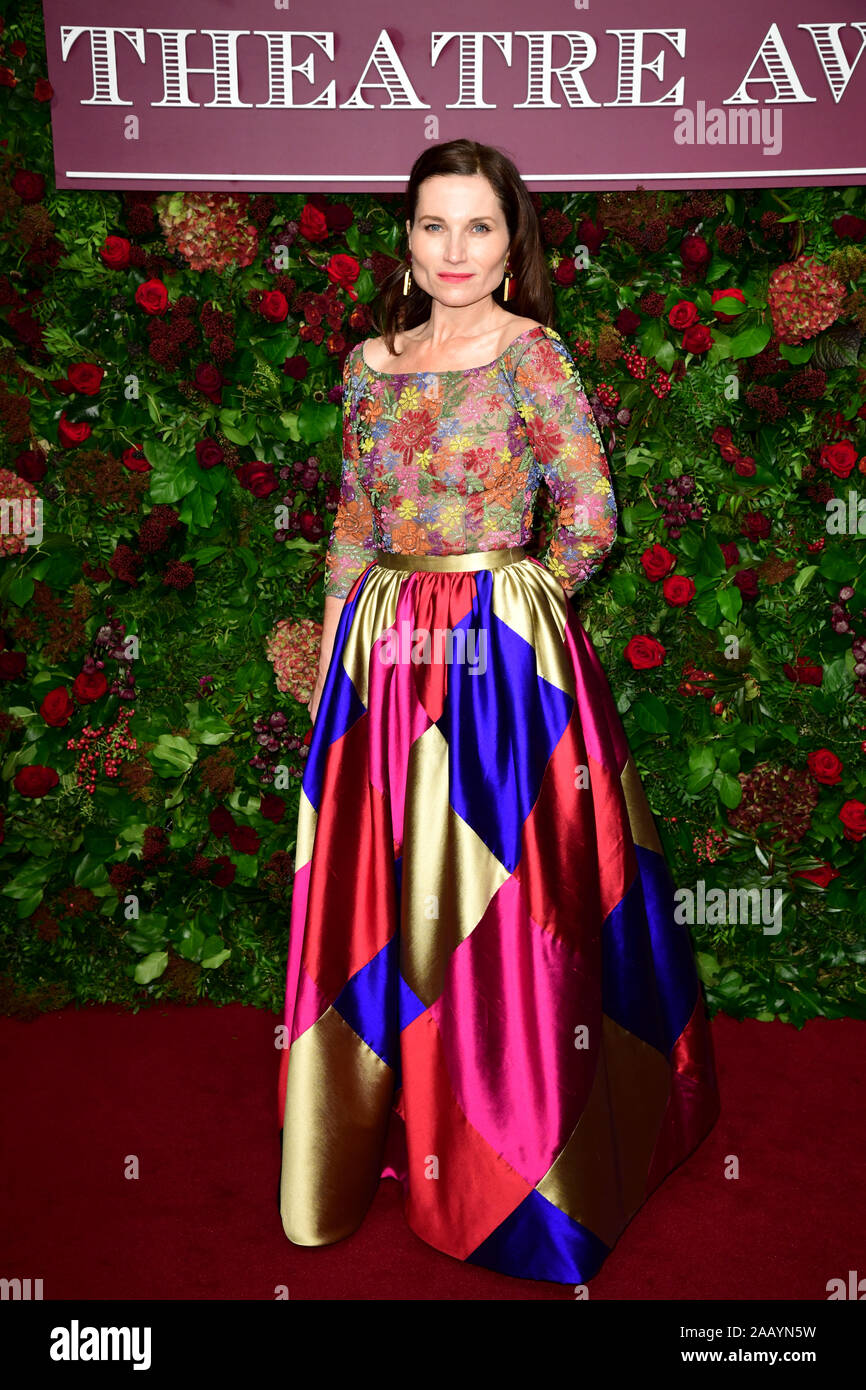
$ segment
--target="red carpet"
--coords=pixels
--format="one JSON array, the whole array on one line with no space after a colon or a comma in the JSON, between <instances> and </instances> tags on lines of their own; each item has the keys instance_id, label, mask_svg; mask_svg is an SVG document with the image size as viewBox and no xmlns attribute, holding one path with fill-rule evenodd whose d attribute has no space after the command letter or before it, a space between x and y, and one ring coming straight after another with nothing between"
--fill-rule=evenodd
<instances>
[{"instance_id":1,"label":"red carpet","mask_svg":"<svg viewBox=\"0 0 866 1390\"><path fill-rule=\"evenodd\" d=\"M0 1276L42 1278L44 1299L275 1299L275 1287L286 1284L291 1300L572 1300L570 1286L513 1279L451 1259L425 1245L404 1223L400 1185L385 1179L362 1227L348 1240L317 1250L293 1247L283 1235L277 1204L279 1145L274 1106L278 1056L273 1045L277 1017L242 1005L160 1006L135 1015L112 1006L62 1010L27 1023L0 1017L0 1047L6 1084L4 1131L0 1151L2 1230ZM862 1156L866 1143L866 1025L858 1021L813 1019L802 1031L780 1023L738 1022L718 1014L713 1024L723 1114L705 1143L661 1185L635 1217L589 1290L591 1299L826 1299L827 1280L864 1267L866 1212L862 1189ZM139 1160L138 1180L123 1177L131 1155ZM725 1177L734 1156L740 1178Z\"/></svg>"}]
</instances>

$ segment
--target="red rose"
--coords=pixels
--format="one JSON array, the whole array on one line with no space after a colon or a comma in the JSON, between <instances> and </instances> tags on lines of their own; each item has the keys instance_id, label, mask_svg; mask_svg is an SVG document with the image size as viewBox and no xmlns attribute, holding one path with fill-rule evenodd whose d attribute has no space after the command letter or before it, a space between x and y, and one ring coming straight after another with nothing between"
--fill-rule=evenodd
<instances>
[{"instance_id":1,"label":"red rose","mask_svg":"<svg viewBox=\"0 0 866 1390\"><path fill-rule=\"evenodd\" d=\"M100 255L105 265L111 269L121 270L129 267L130 261L131 244L125 237L110 235L105 238L103 245L100 249Z\"/></svg>"},{"instance_id":2,"label":"red rose","mask_svg":"<svg viewBox=\"0 0 866 1390\"><path fill-rule=\"evenodd\" d=\"M682 348L689 353L696 354L705 352L712 346L713 340L712 333L707 326L700 324L693 324L683 333Z\"/></svg>"},{"instance_id":3,"label":"red rose","mask_svg":"<svg viewBox=\"0 0 866 1390\"><path fill-rule=\"evenodd\" d=\"M273 465L260 461L250 461L237 470L237 476L241 486L259 498L266 497L277 488L278 484L274 474Z\"/></svg>"},{"instance_id":4,"label":"red rose","mask_svg":"<svg viewBox=\"0 0 866 1390\"><path fill-rule=\"evenodd\" d=\"M349 206L345 203L326 203L324 210L328 227L333 231L344 232L351 226L354 220L354 214Z\"/></svg>"},{"instance_id":5,"label":"red rose","mask_svg":"<svg viewBox=\"0 0 866 1390\"><path fill-rule=\"evenodd\" d=\"M259 304L259 311L264 318L271 322L282 322L287 317L289 308L288 301L285 295L281 291L273 290L264 293Z\"/></svg>"},{"instance_id":6,"label":"red rose","mask_svg":"<svg viewBox=\"0 0 866 1390\"><path fill-rule=\"evenodd\" d=\"M55 727L63 727L74 712L75 707L67 687L57 687L46 694L40 706L40 713L46 724Z\"/></svg>"},{"instance_id":7,"label":"red rose","mask_svg":"<svg viewBox=\"0 0 866 1390\"><path fill-rule=\"evenodd\" d=\"M566 287L572 286L576 278L577 272L573 259L566 258L560 261L554 272L554 279L557 284Z\"/></svg>"},{"instance_id":8,"label":"red rose","mask_svg":"<svg viewBox=\"0 0 866 1390\"><path fill-rule=\"evenodd\" d=\"M669 323L676 331L682 331L697 321L698 313L696 305L692 301L680 300L671 309L668 316Z\"/></svg>"},{"instance_id":9,"label":"red rose","mask_svg":"<svg viewBox=\"0 0 866 1390\"><path fill-rule=\"evenodd\" d=\"M307 511L301 511L298 515L298 527L303 538L310 541L317 541L324 534L324 526L321 518L318 513Z\"/></svg>"},{"instance_id":10,"label":"red rose","mask_svg":"<svg viewBox=\"0 0 866 1390\"><path fill-rule=\"evenodd\" d=\"M739 550L735 543L729 543L721 545L721 549L725 560L726 568L730 568L734 564L738 562L740 558Z\"/></svg>"},{"instance_id":11,"label":"red rose","mask_svg":"<svg viewBox=\"0 0 866 1390\"><path fill-rule=\"evenodd\" d=\"M26 654L18 651L1 651L0 656L0 679L11 680L17 679L26 667Z\"/></svg>"},{"instance_id":12,"label":"red rose","mask_svg":"<svg viewBox=\"0 0 866 1390\"><path fill-rule=\"evenodd\" d=\"M282 367L283 373L295 380L302 381L306 378L309 368L309 363L307 358L303 355L296 355L285 359Z\"/></svg>"},{"instance_id":13,"label":"red rose","mask_svg":"<svg viewBox=\"0 0 866 1390\"><path fill-rule=\"evenodd\" d=\"M803 657L797 657L796 667L787 662L783 666L783 671L787 679L793 683L820 686L823 679L823 668L810 663Z\"/></svg>"},{"instance_id":14,"label":"red rose","mask_svg":"<svg viewBox=\"0 0 866 1390\"><path fill-rule=\"evenodd\" d=\"M676 563L676 556L661 544L654 544L642 553L640 560L649 581L656 582L661 579L673 569Z\"/></svg>"},{"instance_id":15,"label":"red rose","mask_svg":"<svg viewBox=\"0 0 866 1390\"><path fill-rule=\"evenodd\" d=\"M607 235L607 231L600 220L596 222L588 218L583 218L576 229L576 236L577 244L585 246L591 255L596 255Z\"/></svg>"},{"instance_id":16,"label":"red rose","mask_svg":"<svg viewBox=\"0 0 866 1390\"><path fill-rule=\"evenodd\" d=\"M639 670L649 669L661 665L665 659L666 649L651 636L640 634L630 639L624 650L624 655L634 669Z\"/></svg>"},{"instance_id":17,"label":"red rose","mask_svg":"<svg viewBox=\"0 0 866 1390\"><path fill-rule=\"evenodd\" d=\"M730 427L724 427L720 426L715 429L711 437L713 442L720 445L732 442L732 431Z\"/></svg>"},{"instance_id":18,"label":"red rose","mask_svg":"<svg viewBox=\"0 0 866 1390\"><path fill-rule=\"evenodd\" d=\"M756 471L755 459L751 456L742 456L734 461L734 471L737 475L745 477L754 476Z\"/></svg>"},{"instance_id":19,"label":"red rose","mask_svg":"<svg viewBox=\"0 0 866 1390\"><path fill-rule=\"evenodd\" d=\"M771 523L768 517L760 511L744 515L741 522L741 534L751 541L769 538L771 529Z\"/></svg>"},{"instance_id":20,"label":"red rose","mask_svg":"<svg viewBox=\"0 0 866 1390\"><path fill-rule=\"evenodd\" d=\"M843 214L832 220L832 227L837 236L851 238L862 242L866 236L866 220L851 214Z\"/></svg>"},{"instance_id":21,"label":"red rose","mask_svg":"<svg viewBox=\"0 0 866 1390\"><path fill-rule=\"evenodd\" d=\"M218 368L214 365L209 363L198 364L195 370L194 377L195 384L200 391L216 404L221 404L221 390L225 380Z\"/></svg>"},{"instance_id":22,"label":"red rose","mask_svg":"<svg viewBox=\"0 0 866 1390\"><path fill-rule=\"evenodd\" d=\"M206 439L196 443L196 455L199 466L204 469L210 469L222 462L224 457L224 451L222 447L216 440Z\"/></svg>"},{"instance_id":23,"label":"red rose","mask_svg":"<svg viewBox=\"0 0 866 1390\"><path fill-rule=\"evenodd\" d=\"M286 810L286 803L282 798L270 793L262 793L259 810L261 815L276 824L282 820Z\"/></svg>"},{"instance_id":24,"label":"red rose","mask_svg":"<svg viewBox=\"0 0 866 1390\"><path fill-rule=\"evenodd\" d=\"M359 277L361 268L359 262L352 256L345 254L334 254L330 259L326 267L328 278L335 284L346 291L353 300L357 300L358 296L353 287L354 283Z\"/></svg>"},{"instance_id":25,"label":"red rose","mask_svg":"<svg viewBox=\"0 0 866 1390\"><path fill-rule=\"evenodd\" d=\"M866 805L860 800L846 800L838 812L839 818L843 822L845 837L850 840L861 841L866 833Z\"/></svg>"},{"instance_id":26,"label":"red rose","mask_svg":"<svg viewBox=\"0 0 866 1390\"><path fill-rule=\"evenodd\" d=\"M92 427L87 421L73 422L66 419L65 412L61 412L58 424L58 432L60 443L67 448L73 447L85 441L92 434Z\"/></svg>"},{"instance_id":27,"label":"red rose","mask_svg":"<svg viewBox=\"0 0 866 1390\"><path fill-rule=\"evenodd\" d=\"M664 579L662 587L665 600L672 606L682 606L688 603L695 595L695 585L690 577L679 575L670 575Z\"/></svg>"},{"instance_id":28,"label":"red rose","mask_svg":"<svg viewBox=\"0 0 866 1390\"><path fill-rule=\"evenodd\" d=\"M45 190L45 180L41 174L26 170L17 170L13 176L12 181L12 187L24 203L31 204L37 202L42 198Z\"/></svg>"},{"instance_id":29,"label":"red rose","mask_svg":"<svg viewBox=\"0 0 866 1390\"><path fill-rule=\"evenodd\" d=\"M711 298L714 306L717 300L724 298L734 298L745 305L746 301L742 291L736 288L731 288L725 290L713 289ZM718 310L714 310L717 318L723 322L736 322L738 316L725 313Z\"/></svg>"},{"instance_id":30,"label":"red rose","mask_svg":"<svg viewBox=\"0 0 866 1390\"><path fill-rule=\"evenodd\" d=\"M830 882L839 876L838 872L828 863L824 862L818 869L794 871L794 876L805 878L813 882L818 886L822 888L826 888Z\"/></svg>"},{"instance_id":31,"label":"red rose","mask_svg":"<svg viewBox=\"0 0 866 1390\"><path fill-rule=\"evenodd\" d=\"M46 471L46 460L42 449L33 449L22 452L14 459L13 466L20 477L31 483L37 483L44 478Z\"/></svg>"},{"instance_id":32,"label":"red rose","mask_svg":"<svg viewBox=\"0 0 866 1390\"><path fill-rule=\"evenodd\" d=\"M227 831L229 841L233 849L240 853L251 855L256 854L261 844L261 839L257 832L251 826L234 824Z\"/></svg>"},{"instance_id":33,"label":"red rose","mask_svg":"<svg viewBox=\"0 0 866 1390\"><path fill-rule=\"evenodd\" d=\"M626 305L620 311L614 321L614 325L621 334L628 335L634 334L641 325L641 317Z\"/></svg>"},{"instance_id":34,"label":"red rose","mask_svg":"<svg viewBox=\"0 0 866 1390\"><path fill-rule=\"evenodd\" d=\"M680 254L684 265L697 269L704 267L710 259L711 254L709 246L704 238L698 235L689 235L684 238L680 245Z\"/></svg>"},{"instance_id":35,"label":"red rose","mask_svg":"<svg viewBox=\"0 0 866 1390\"><path fill-rule=\"evenodd\" d=\"M734 443L725 443L720 446L719 453L724 461L734 463L741 457L739 448Z\"/></svg>"},{"instance_id":36,"label":"red rose","mask_svg":"<svg viewBox=\"0 0 866 1390\"><path fill-rule=\"evenodd\" d=\"M104 373L104 369L96 364L85 362L71 364L67 374L67 378L75 391L85 395L96 395L99 390Z\"/></svg>"},{"instance_id":37,"label":"red rose","mask_svg":"<svg viewBox=\"0 0 866 1390\"><path fill-rule=\"evenodd\" d=\"M53 88L49 80L45 78L38 78L34 85L34 99L38 101L49 101L53 95Z\"/></svg>"},{"instance_id":38,"label":"red rose","mask_svg":"<svg viewBox=\"0 0 866 1390\"><path fill-rule=\"evenodd\" d=\"M229 887L236 877L236 869L228 857L223 855L213 860L210 867L210 877L215 886L222 888Z\"/></svg>"},{"instance_id":39,"label":"red rose","mask_svg":"<svg viewBox=\"0 0 866 1390\"><path fill-rule=\"evenodd\" d=\"M59 783L58 773L51 767L38 764L32 764L20 768L13 780L13 784L20 795L37 798L42 796Z\"/></svg>"},{"instance_id":40,"label":"red rose","mask_svg":"<svg viewBox=\"0 0 866 1390\"><path fill-rule=\"evenodd\" d=\"M320 242L326 239L329 233L326 219L322 212L312 204L306 203L303 209L299 221L299 234L312 242Z\"/></svg>"},{"instance_id":41,"label":"red rose","mask_svg":"<svg viewBox=\"0 0 866 1390\"><path fill-rule=\"evenodd\" d=\"M837 477L844 479L848 478L857 461L858 452L851 440L843 439L834 444L824 445L818 461L821 467L829 470Z\"/></svg>"},{"instance_id":42,"label":"red rose","mask_svg":"<svg viewBox=\"0 0 866 1390\"><path fill-rule=\"evenodd\" d=\"M123 451L121 458L122 465L129 471L136 472L144 472L151 471L151 466L140 445L132 445Z\"/></svg>"},{"instance_id":43,"label":"red rose","mask_svg":"<svg viewBox=\"0 0 866 1390\"><path fill-rule=\"evenodd\" d=\"M166 285L156 277L151 279L139 285L135 293L135 301L148 315L161 315L165 313L168 302L168 293Z\"/></svg>"},{"instance_id":44,"label":"red rose","mask_svg":"<svg viewBox=\"0 0 866 1390\"><path fill-rule=\"evenodd\" d=\"M81 703L90 703L102 697L107 689L107 681L103 672L98 670L91 672L81 672L74 680L72 690L77 700Z\"/></svg>"},{"instance_id":45,"label":"red rose","mask_svg":"<svg viewBox=\"0 0 866 1390\"><path fill-rule=\"evenodd\" d=\"M9 67L4 66L0 66L0 87L13 87L17 85L18 80Z\"/></svg>"},{"instance_id":46,"label":"red rose","mask_svg":"<svg viewBox=\"0 0 866 1390\"><path fill-rule=\"evenodd\" d=\"M226 806L221 803L209 813L208 821L211 832L220 837L224 836L235 824L233 816Z\"/></svg>"},{"instance_id":47,"label":"red rose","mask_svg":"<svg viewBox=\"0 0 866 1390\"><path fill-rule=\"evenodd\" d=\"M752 568L745 568L735 573L732 583L739 589L744 600L756 600L759 594L757 572Z\"/></svg>"},{"instance_id":48,"label":"red rose","mask_svg":"<svg viewBox=\"0 0 866 1390\"><path fill-rule=\"evenodd\" d=\"M831 786L837 784L840 780L843 764L836 754L824 747L808 754L807 761L810 771L817 781L825 785Z\"/></svg>"}]
</instances>

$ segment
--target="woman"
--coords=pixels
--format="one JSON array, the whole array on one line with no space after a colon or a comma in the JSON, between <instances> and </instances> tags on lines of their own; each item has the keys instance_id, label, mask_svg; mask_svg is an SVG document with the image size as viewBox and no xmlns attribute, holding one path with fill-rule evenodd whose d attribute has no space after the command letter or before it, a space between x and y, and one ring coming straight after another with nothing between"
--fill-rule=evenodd
<instances>
[{"instance_id":1,"label":"woman","mask_svg":"<svg viewBox=\"0 0 866 1390\"><path fill-rule=\"evenodd\" d=\"M330 1245L357 1230L384 1175L400 1180L412 1231L443 1253L508 1274L573 1284L591 1279L646 1196L709 1132L719 1108L710 1034L687 930L676 922L669 870L607 681L568 597L595 572L615 539L616 509L607 459L572 357L552 325L553 302L533 203L513 164L493 147L462 139L426 149L412 169L406 195L410 269L385 284L381 301L381 337L354 346L344 362L343 488L328 551L320 672L310 709L314 724L299 813L278 1104L283 1133L280 1207L285 1233L297 1245ZM557 506L557 526L540 557L527 555L533 496L544 480Z\"/></svg>"}]
</instances>

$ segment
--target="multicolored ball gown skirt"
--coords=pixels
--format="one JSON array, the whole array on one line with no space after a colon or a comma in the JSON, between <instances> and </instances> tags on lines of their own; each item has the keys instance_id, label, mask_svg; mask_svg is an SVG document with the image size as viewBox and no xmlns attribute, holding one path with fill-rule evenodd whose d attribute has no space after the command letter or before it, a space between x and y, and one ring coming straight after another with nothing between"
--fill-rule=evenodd
<instances>
[{"instance_id":1,"label":"multicolored ball gown skirt","mask_svg":"<svg viewBox=\"0 0 866 1390\"><path fill-rule=\"evenodd\" d=\"M674 920L674 885L611 692L590 640L553 574L519 548L466 555L421 557L382 553L357 577L344 603L302 782L290 933L278 1107L282 1130L281 1217L288 1240L303 1247L331 1244L353 1233L363 1220L382 1176L402 1182L407 1223L424 1242L455 1258L514 1276L580 1284L596 1275L623 1229L651 1192L705 1137L720 1112L712 1042L687 928Z\"/></svg>"}]
</instances>

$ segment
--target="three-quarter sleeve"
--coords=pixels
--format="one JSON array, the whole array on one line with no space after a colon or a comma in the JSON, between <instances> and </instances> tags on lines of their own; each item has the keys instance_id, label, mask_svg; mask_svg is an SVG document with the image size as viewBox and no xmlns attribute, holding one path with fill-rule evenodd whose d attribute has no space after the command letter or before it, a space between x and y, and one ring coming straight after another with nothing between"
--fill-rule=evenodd
<instances>
[{"instance_id":1,"label":"three-quarter sleeve","mask_svg":"<svg viewBox=\"0 0 866 1390\"><path fill-rule=\"evenodd\" d=\"M514 367L515 398L538 470L550 490L557 511L556 524L550 542L538 556L569 595L584 584L600 566L616 537L617 511L609 465L601 436L572 356L557 333L548 327L543 336L530 340Z\"/></svg>"},{"instance_id":2,"label":"three-quarter sleeve","mask_svg":"<svg viewBox=\"0 0 866 1390\"><path fill-rule=\"evenodd\" d=\"M355 426L352 375L354 355L351 351L345 359L343 371L342 436L342 468L340 497L326 552L325 596L346 597L356 578L373 559L377 543L375 533L375 517L371 500L361 481L360 474L361 455L357 430Z\"/></svg>"}]
</instances>

